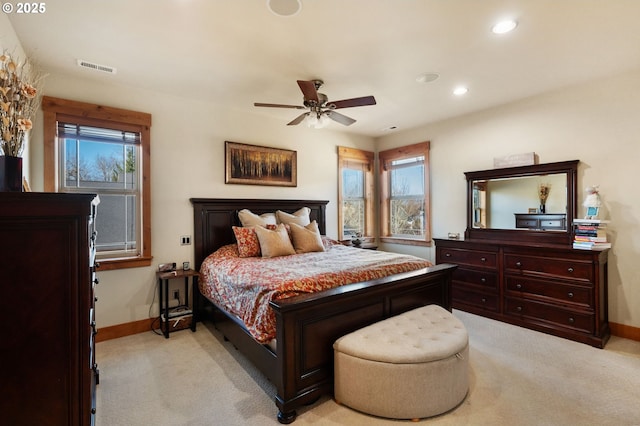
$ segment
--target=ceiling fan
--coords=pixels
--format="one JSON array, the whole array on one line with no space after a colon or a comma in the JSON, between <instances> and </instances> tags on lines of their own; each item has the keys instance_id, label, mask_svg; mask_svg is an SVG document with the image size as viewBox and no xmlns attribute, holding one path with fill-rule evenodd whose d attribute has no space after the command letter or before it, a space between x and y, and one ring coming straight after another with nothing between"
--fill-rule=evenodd
<instances>
[{"instance_id":1,"label":"ceiling fan","mask_svg":"<svg viewBox=\"0 0 640 426\"><path fill-rule=\"evenodd\" d=\"M372 105L376 104L375 98L370 96L334 101L328 101L328 97L324 94L317 91L323 84L323 80L312 80L308 81L296 80L303 94L303 106L263 103L254 103L254 106L259 107L291 108L296 109L308 109L308 111L303 113L286 125L295 125L299 124L308 117L309 127L322 127L326 122L327 117L339 123L347 126L356 122L356 120L334 111L337 109L354 107Z\"/></svg>"}]
</instances>

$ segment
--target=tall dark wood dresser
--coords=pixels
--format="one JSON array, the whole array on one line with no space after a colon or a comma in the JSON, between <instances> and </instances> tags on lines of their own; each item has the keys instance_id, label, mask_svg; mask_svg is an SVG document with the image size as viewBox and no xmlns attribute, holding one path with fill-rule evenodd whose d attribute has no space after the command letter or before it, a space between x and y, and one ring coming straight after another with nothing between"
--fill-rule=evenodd
<instances>
[{"instance_id":1,"label":"tall dark wood dresser","mask_svg":"<svg viewBox=\"0 0 640 426\"><path fill-rule=\"evenodd\" d=\"M93 425L95 415L95 391L99 372L95 360L95 308L94 287L97 282L95 274L95 217L99 199L91 194L22 193L0 193L0 303L3 324L0 342L0 389L0 417L5 425Z\"/></svg>"}]
</instances>

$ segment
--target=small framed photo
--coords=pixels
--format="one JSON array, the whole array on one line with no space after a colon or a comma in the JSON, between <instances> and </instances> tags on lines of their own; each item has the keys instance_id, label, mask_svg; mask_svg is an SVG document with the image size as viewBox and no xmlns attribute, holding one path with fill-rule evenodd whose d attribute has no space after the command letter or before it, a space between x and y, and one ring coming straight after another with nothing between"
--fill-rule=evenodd
<instances>
[{"instance_id":1,"label":"small framed photo","mask_svg":"<svg viewBox=\"0 0 640 426\"><path fill-rule=\"evenodd\" d=\"M587 211L585 217L585 219L597 219L599 212L599 208L597 207L587 207Z\"/></svg>"},{"instance_id":2,"label":"small framed photo","mask_svg":"<svg viewBox=\"0 0 640 426\"><path fill-rule=\"evenodd\" d=\"M529 214L534 214L538 213L538 209L536 208L529 208L528 211Z\"/></svg>"}]
</instances>

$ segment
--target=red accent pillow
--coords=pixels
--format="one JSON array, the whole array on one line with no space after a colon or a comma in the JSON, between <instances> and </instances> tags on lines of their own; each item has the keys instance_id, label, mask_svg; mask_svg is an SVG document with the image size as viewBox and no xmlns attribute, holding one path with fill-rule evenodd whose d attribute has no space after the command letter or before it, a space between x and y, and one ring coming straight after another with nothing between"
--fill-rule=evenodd
<instances>
[{"instance_id":1,"label":"red accent pillow","mask_svg":"<svg viewBox=\"0 0 640 426\"><path fill-rule=\"evenodd\" d=\"M242 227L232 226L237 243L239 255L241 257L257 257L261 256L261 251L259 241L256 233L253 227Z\"/></svg>"}]
</instances>

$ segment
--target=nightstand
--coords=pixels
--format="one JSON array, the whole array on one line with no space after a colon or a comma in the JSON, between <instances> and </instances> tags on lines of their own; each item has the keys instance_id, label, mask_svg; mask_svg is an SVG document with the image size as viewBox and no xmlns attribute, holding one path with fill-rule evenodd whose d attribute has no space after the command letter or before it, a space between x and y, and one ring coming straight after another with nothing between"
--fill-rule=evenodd
<instances>
[{"instance_id":1,"label":"nightstand","mask_svg":"<svg viewBox=\"0 0 640 426\"><path fill-rule=\"evenodd\" d=\"M197 287L199 273L191 269L165 272L155 272L158 280L159 296L160 328L165 338L169 338L169 334L173 331L180 330L189 327L194 333L196 329L197 316L195 310L198 305L198 300L199 291ZM184 279L184 304L169 308L169 281L173 279ZM192 292L192 303L190 308L188 302L190 284Z\"/></svg>"}]
</instances>

